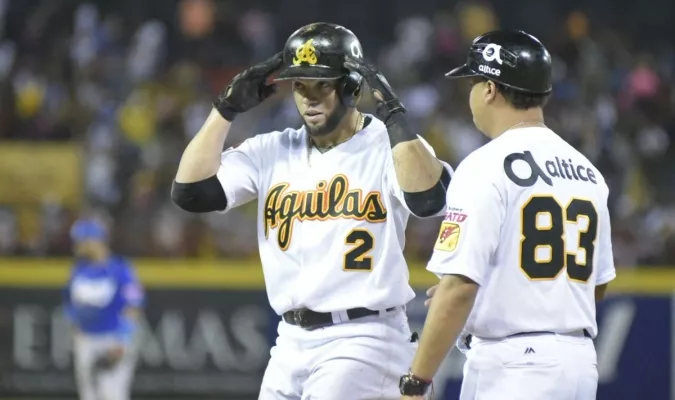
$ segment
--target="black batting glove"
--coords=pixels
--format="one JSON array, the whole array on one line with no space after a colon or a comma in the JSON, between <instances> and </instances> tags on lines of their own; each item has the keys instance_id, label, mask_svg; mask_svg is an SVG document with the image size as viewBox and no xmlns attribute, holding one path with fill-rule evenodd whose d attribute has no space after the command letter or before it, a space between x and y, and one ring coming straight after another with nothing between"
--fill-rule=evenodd
<instances>
[{"instance_id":1,"label":"black batting glove","mask_svg":"<svg viewBox=\"0 0 675 400\"><path fill-rule=\"evenodd\" d=\"M382 73L374 66L362 60L347 56L344 65L347 70L356 72L360 74L368 84L378 104L376 112L377 117L382 120L385 124L389 126L391 116L397 114L403 114L407 111L395 93Z\"/></svg>"},{"instance_id":2,"label":"black batting glove","mask_svg":"<svg viewBox=\"0 0 675 400\"><path fill-rule=\"evenodd\" d=\"M283 61L282 53L280 52L267 60L251 67L236 75L228 85L219 95L213 104L223 118L231 122L235 118L237 114L250 110L261 103L276 91L277 84L266 84L267 78L280 69Z\"/></svg>"},{"instance_id":3,"label":"black batting glove","mask_svg":"<svg viewBox=\"0 0 675 400\"><path fill-rule=\"evenodd\" d=\"M416 140L417 136L408 123L405 114L407 110L393 90L384 76L376 67L361 60L350 57L346 57L344 67L350 71L354 71L362 75L364 79L368 84L378 105L375 113L377 117L385 123L392 148L401 143Z\"/></svg>"}]
</instances>

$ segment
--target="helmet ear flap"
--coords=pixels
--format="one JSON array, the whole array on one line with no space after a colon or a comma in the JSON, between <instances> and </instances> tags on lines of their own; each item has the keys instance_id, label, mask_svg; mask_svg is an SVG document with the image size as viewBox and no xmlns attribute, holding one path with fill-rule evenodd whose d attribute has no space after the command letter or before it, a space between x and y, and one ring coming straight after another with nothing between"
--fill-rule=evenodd
<instances>
[{"instance_id":1,"label":"helmet ear flap","mask_svg":"<svg viewBox=\"0 0 675 400\"><path fill-rule=\"evenodd\" d=\"M340 85L340 93L341 99L344 105L348 107L352 108L356 107L356 103L361 90L362 85L363 81L363 77L359 73L354 71L350 71L346 76L342 78L342 81Z\"/></svg>"}]
</instances>

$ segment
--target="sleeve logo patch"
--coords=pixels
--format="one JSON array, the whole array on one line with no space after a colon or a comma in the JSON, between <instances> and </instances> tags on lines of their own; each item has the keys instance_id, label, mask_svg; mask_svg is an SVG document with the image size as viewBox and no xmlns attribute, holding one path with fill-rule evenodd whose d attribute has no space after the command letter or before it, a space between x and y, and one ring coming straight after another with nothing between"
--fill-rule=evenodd
<instances>
[{"instance_id":1,"label":"sleeve logo patch","mask_svg":"<svg viewBox=\"0 0 675 400\"><path fill-rule=\"evenodd\" d=\"M446 221L448 221L460 223L465 221L467 217L467 214L463 213L461 209L455 209L455 211L447 211L444 219Z\"/></svg>"},{"instance_id":2,"label":"sleeve logo patch","mask_svg":"<svg viewBox=\"0 0 675 400\"><path fill-rule=\"evenodd\" d=\"M455 250L457 246L460 234L460 226L456 223L444 221L441 225L439 234L438 238L434 247L436 250L445 251L451 252Z\"/></svg>"}]
</instances>

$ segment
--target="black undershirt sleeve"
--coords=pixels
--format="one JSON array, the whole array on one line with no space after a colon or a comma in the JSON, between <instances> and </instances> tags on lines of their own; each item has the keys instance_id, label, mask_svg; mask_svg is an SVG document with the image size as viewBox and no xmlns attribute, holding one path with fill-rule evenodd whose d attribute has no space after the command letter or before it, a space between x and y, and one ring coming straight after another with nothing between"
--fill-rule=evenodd
<instances>
[{"instance_id":1,"label":"black undershirt sleeve","mask_svg":"<svg viewBox=\"0 0 675 400\"><path fill-rule=\"evenodd\" d=\"M171 194L172 201L180 208L191 213L203 213L226 210L227 204L227 199L223 189L216 175L215 175L204 180L190 183L178 183L174 181L172 185Z\"/></svg>"},{"instance_id":2,"label":"black undershirt sleeve","mask_svg":"<svg viewBox=\"0 0 675 400\"><path fill-rule=\"evenodd\" d=\"M425 191L412 193L404 192L404 199L410 211L417 217L429 217L435 215L445 209L446 205L446 194L451 178L450 174L447 169L443 166L441 177L435 186Z\"/></svg>"}]
</instances>

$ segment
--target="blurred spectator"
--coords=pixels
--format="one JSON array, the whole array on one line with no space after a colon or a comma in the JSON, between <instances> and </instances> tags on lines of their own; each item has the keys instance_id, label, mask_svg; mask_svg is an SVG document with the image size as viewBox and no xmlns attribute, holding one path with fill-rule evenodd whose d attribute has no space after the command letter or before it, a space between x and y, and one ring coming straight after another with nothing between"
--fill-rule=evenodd
<instances>
[{"instance_id":1,"label":"blurred spectator","mask_svg":"<svg viewBox=\"0 0 675 400\"><path fill-rule=\"evenodd\" d=\"M0 140L78 145L82 154L78 173L63 167L81 184L83 195L73 202L57 191L68 184L50 185L39 197L17 185L18 171L0 170L0 192L12 193L0 207L0 255L63 255L69 251L67 228L83 208L92 207L112 216L114 244L130 256L258 259L254 203L222 215L191 215L178 210L169 200L169 190L180 155L210 111L212 97L234 74L278 51L292 30L314 19L346 24L367 42L366 57L377 62L404 101L418 129L437 150L437 155L455 165L487 140L472 126L465 86L445 83L442 74L465 58L466 43L485 31L512 26L515 20L543 40L553 54L555 90L546 111L548 125L583 152L602 170L612 191L610 200L617 262L622 266L675 264L675 44L652 37L657 27L675 34L675 7L667 0L659 0L659 13L671 16L670 20L638 20L623 7L609 19L602 2L588 1L584 10L574 10L560 2L519 0L515 2L466 1L450 4L451 9L439 9L431 2L402 3L377 0L322 8L317 6L287 7L268 0L245 2L201 0L143 0L50 2L0 0ZM242 141L253 134L301 124L287 85L281 85L278 96L236 120L226 145ZM429 257L439 221L410 219L407 243L408 256L422 261ZM356 6L379 11L378 18L352 19ZM25 166L36 162L26 154ZM16 167L16 160L1 165Z\"/></svg>"}]
</instances>

